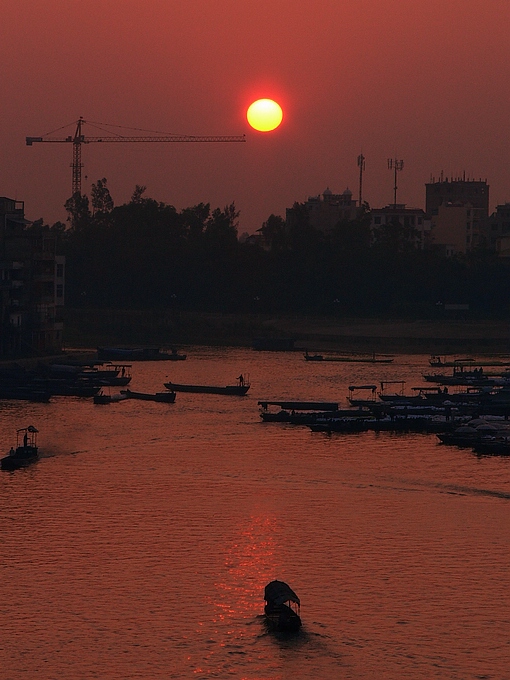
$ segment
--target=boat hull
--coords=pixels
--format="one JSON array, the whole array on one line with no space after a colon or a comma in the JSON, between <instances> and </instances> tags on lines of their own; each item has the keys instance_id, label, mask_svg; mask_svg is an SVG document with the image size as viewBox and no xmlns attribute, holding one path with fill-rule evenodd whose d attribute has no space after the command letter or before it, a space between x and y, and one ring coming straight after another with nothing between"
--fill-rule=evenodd
<instances>
[{"instance_id":1,"label":"boat hull","mask_svg":"<svg viewBox=\"0 0 510 680\"><path fill-rule=\"evenodd\" d=\"M167 403L174 403L176 396L175 392L170 391L166 392L160 392L152 394L148 393L144 393L136 392L129 390L123 391L127 398L132 399L136 399L140 400Z\"/></svg>"},{"instance_id":2,"label":"boat hull","mask_svg":"<svg viewBox=\"0 0 510 680\"><path fill-rule=\"evenodd\" d=\"M37 447L28 446L26 447L18 447L14 455L8 455L0 460L0 469L10 471L22 468L27 466L34 462L38 459L38 451Z\"/></svg>"},{"instance_id":3,"label":"boat hull","mask_svg":"<svg viewBox=\"0 0 510 680\"><path fill-rule=\"evenodd\" d=\"M267 624L271 629L282 632L296 633L301 628L302 624L300 616L287 606L283 605L279 607L272 608L266 605L265 610L265 615Z\"/></svg>"}]
</instances>

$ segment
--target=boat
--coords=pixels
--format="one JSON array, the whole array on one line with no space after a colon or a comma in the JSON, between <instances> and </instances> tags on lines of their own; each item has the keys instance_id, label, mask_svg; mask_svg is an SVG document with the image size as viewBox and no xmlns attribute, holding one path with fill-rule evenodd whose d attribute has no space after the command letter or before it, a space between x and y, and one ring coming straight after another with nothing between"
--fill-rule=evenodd
<instances>
[{"instance_id":1,"label":"boat","mask_svg":"<svg viewBox=\"0 0 510 680\"><path fill-rule=\"evenodd\" d=\"M471 448L487 440L491 441L498 436L508 436L508 431L506 427L501 427L481 419L476 419L467 422L450 432L437 433L438 438L442 444L460 447Z\"/></svg>"},{"instance_id":2,"label":"boat","mask_svg":"<svg viewBox=\"0 0 510 680\"><path fill-rule=\"evenodd\" d=\"M145 393L133 391L129 389L121 390L121 394L125 394L127 398L158 402L171 403L175 403L176 394L174 391L170 391L151 393Z\"/></svg>"},{"instance_id":3,"label":"boat","mask_svg":"<svg viewBox=\"0 0 510 680\"><path fill-rule=\"evenodd\" d=\"M435 367L454 367L460 364L469 365L475 363L475 359L469 357L458 359L449 359L444 356L434 355L430 355L429 362L430 366Z\"/></svg>"},{"instance_id":4,"label":"boat","mask_svg":"<svg viewBox=\"0 0 510 680\"><path fill-rule=\"evenodd\" d=\"M363 363L377 363L388 364L393 362L394 358L389 356L383 355L378 356L374 353L370 355L325 355L317 354L311 355L305 352L304 356L305 360L310 361L348 362Z\"/></svg>"},{"instance_id":5,"label":"boat","mask_svg":"<svg viewBox=\"0 0 510 680\"><path fill-rule=\"evenodd\" d=\"M368 431L371 425L377 422L375 418L371 417L365 413L364 415L326 415L322 414L317 417L314 423L309 423L308 426L313 432L324 432L329 433L333 432L356 433Z\"/></svg>"},{"instance_id":6,"label":"boat","mask_svg":"<svg viewBox=\"0 0 510 680\"><path fill-rule=\"evenodd\" d=\"M175 348L169 352L163 351L158 347L139 347L133 348L111 347L98 347L97 350L98 359L110 361L128 360L131 361L151 361L168 360L170 361L185 360L188 355L180 354Z\"/></svg>"},{"instance_id":7,"label":"boat","mask_svg":"<svg viewBox=\"0 0 510 680\"><path fill-rule=\"evenodd\" d=\"M338 411L338 402L318 401L294 401L288 400L272 401L264 400L262 401L258 401L258 405L267 410L269 406L276 406L286 410L303 410L334 411Z\"/></svg>"},{"instance_id":8,"label":"boat","mask_svg":"<svg viewBox=\"0 0 510 680\"><path fill-rule=\"evenodd\" d=\"M376 401L377 395L377 385L369 384L371 385L350 385L348 388L349 392L348 401L351 405L360 407L373 405ZM363 393L369 392L369 396L366 398L362 398L360 393Z\"/></svg>"},{"instance_id":9,"label":"boat","mask_svg":"<svg viewBox=\"0 0 510 680\"><path fill-rule=\"evenodd\" d=\"M510 456L510 437L505 436L499 437L495 437L488 437L476 443L473 447L473 452L479 455Z\"/></svg>"},{"instance_id":10,"label":"boat","mask_svg":"<svg viewBox=\"0 0 510 680\"><path fill-rule=\"evenodd\" d=\"M203 393L228 395L243 396L247 393L250 387L250 381L243 379L241 375L236 385L219 386L190 384L181 384L170 382L163 383L165 387L170 390L176 392Z\"/></svg>"},{"instance_id":11,"label":"boat","mask_svg":"<svg viewBox=\"0 0 510 680\"><path fill-rule=\"evenodd\" d=\"M85 396L83 388L88 385L88 388L110 386L127 386L131 380L131 364L117 364L101 362L95 362L86 364L53 364L40 367L37 380L47 383L50 389L52 385L57 387L62 386L65 394L71 394L75 393L79 396ZM56 394L62 394L59 390ZM75 386L79 389L74 390Z\"/></svg>"},{"instance_id":12,"label":"boat","mask_svg":"<svg viewBox=\"0 0 510 680\"><path fill-rule=\"evenodd\" d=\"M474 358L468 357L449 360L447 357L443 357L436 355L432 355L429 359L429 364L434 367L452 367L457 368L461 366L493 366L510 367L510 361L494 360L478 360Z\"/></svg>"},{"instance_id":13,"label":"boat","mask_svg":"<svg viewBox=\"0 0 510 680\"><path fill-rule=\"evenodd\" d=\"M108 404L120 401L127 399L127 395L124 393L120 393L110 394L101 389L98 393L93 396L93 400L94 404Z\"/></svg>"},{"instance_id":14,"label":"boat","mask_svg":"<svg viewBox=\"0 0 510 680\"><path fill-rule=\"evenodd\" d=\"M429 382L433 382L444 385L471 386L504 386L510 384L510 375L506 365L502 365L494 362L478 362L474 365L471 363L461 362L454 365L452 374L448 375L442 372L437 373L423 374L424 379ZM484 370L484 367L490 367L501 366L501 368L497 371Z\"/></svg>"},{"instance_id":15,"label":"boat","mask_svg":"<svg viewBox=\"0 0 510 680\"><path fill-rule=\"evenodd\" d=\"M309 354L308 351L305 351L304 355L303 355L306 361L323 361L325 357L321 354Z\"/></svg>"},{"instance_id":16,"label":"boat","mask_svg":"<svg viewBox=\"0 0 510 680\"><path fill-rule=\"evenodd\" d=\"M282 581L274 580L265 586L264 596L265 604L264 611L267 624L272 628L279 631L292 632L298 631L302 624L300 616L300 602L299 598L289 585Z\"/></svg>"},{"instance_id":17,"label":"boat","mask_svg":"<svg viewBox=\"0 0 510 680\"><path fill-rule=\"evenodd\" d=\"M282 422L296 424L308 424L314 422L319 415L324 415L327 413L338 413L338 402L315 401L269 401L266 400L257 402L262 409L260 415L264 422ZM276 407L280 410L276 411L270 407Z\"/></svg>"},{"instance_id":18,"label":"boat","mask_svg":"<svg viewBox=\"0 0 510 680\"><path fill-rule=\"evenodd\" d=\"M0 466L2 470L7 470L12 471L28 465L38 459L38 449L36 440L38 431L34 426L30 426L23 428L17 430L17 435L16 448L12 447L8 455L0 460Z\"/></svg>"}]
</instances>

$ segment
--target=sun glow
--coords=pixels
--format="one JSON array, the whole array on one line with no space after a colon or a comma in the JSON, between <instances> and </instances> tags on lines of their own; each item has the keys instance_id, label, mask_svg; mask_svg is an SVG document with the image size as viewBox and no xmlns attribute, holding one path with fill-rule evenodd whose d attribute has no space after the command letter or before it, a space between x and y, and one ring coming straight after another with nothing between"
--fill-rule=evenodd
<instances>
[{"instance_id":1,"label":"sun glow","mask_svg":"<svg viewBox=\"0 0 510 680\"><path fill-rule=\"evenodd\" d=\"M259 99L251 104L247 111L247 119L250 126L256 130L263 132L271 131L275 129L281 124L283 117L283 111L279 104L273 100L269 99Z\"/></svg>"}]
</instances>

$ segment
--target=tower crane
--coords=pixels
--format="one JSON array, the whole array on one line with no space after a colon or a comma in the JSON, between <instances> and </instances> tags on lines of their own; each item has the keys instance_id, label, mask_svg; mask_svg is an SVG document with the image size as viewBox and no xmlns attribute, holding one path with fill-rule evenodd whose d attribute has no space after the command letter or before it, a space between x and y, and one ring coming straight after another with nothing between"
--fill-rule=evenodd
<instances>
[{"instance_id":1,"label":"tower crane","mask_svg":"<svg viewBox=\"0 0 510 680\"><path fill-rule=\"evenodd\" d=\"M154 136L145 135L141 136L129 136L117 134L116 136L85 136L82 128L86 122L81 116L76 123L75 134L62 138L49 137L48 135L39 137L26 137L26 145L31 146L35 143L69 143L73 144L72 169L72 195L81 194L81 173L83 165L81 159L81 145L96 142L108 142L112 143L131 142L246 142L246 135L216 136L200 136L161 134ZM108 125L103 123L89 123L93 125Z\"/></svg>"}]
</instances>

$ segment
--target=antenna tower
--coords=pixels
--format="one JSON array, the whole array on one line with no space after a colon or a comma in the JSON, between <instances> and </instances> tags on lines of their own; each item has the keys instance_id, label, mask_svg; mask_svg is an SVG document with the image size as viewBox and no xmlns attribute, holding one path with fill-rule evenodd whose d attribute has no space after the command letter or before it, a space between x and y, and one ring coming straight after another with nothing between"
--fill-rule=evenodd
<instances>
[{"instance_id":1,"label":"antenna tower","mask_svg":"<svg viewBox=\"0 0 510 680\"><path fill-rule=\"evenodd\" d=\"M388 169L393 170L394 172L394 200L393 204L395 209L397 202L397 173L403 170L404 164L404 160L394 159L388 159Z\"/></svg>"},{"instance_id":2,"label":"antenna tower","mask_svg":"<svg viewBox=\"0 0 510 680\"><path fill-rule=\"evenodd\" d=\"M357 159L357 164L360 170L359 171L359 209L362 205L362 189L363 173L365 169L365 158L363 154L360 154Z\"/></svg>"}]
</instances>

